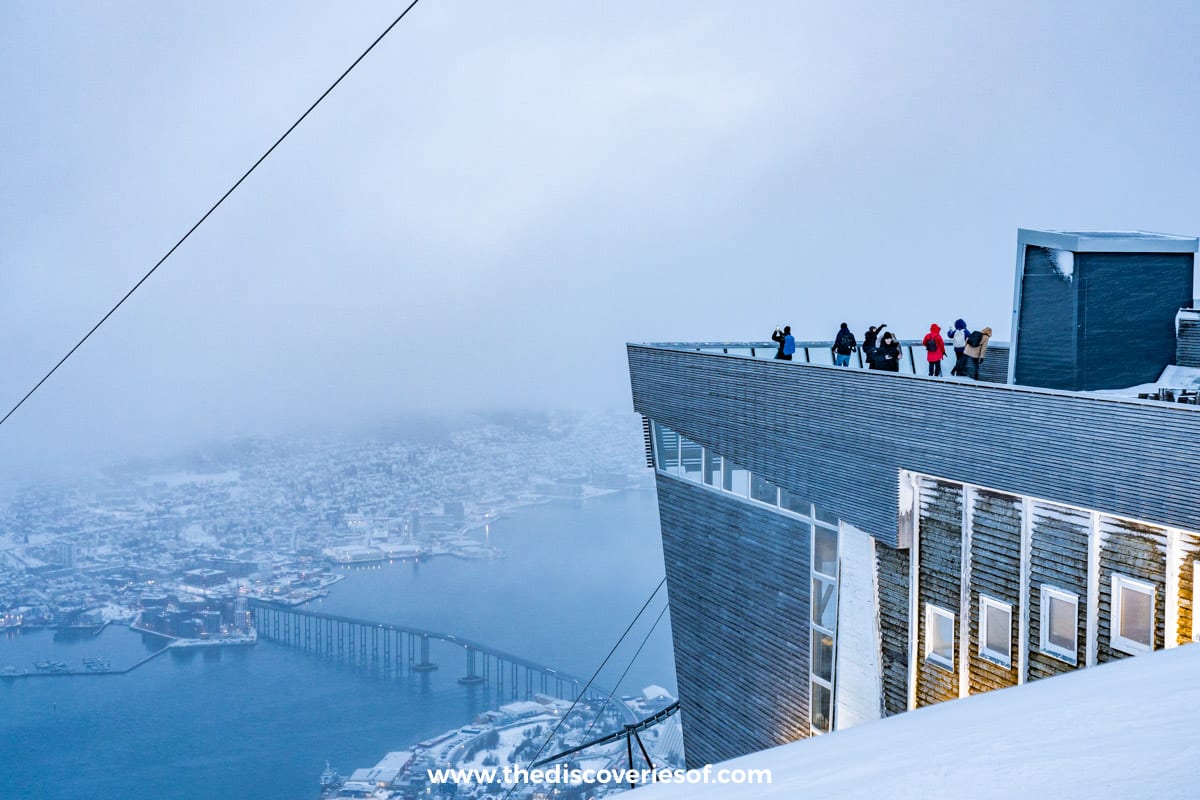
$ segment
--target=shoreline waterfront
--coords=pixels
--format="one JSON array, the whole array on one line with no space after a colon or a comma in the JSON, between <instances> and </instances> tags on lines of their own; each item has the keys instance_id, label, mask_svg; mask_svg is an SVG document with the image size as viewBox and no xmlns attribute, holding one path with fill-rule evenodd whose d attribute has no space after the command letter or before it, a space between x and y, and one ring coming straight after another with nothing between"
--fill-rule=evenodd
<instances>
[{"instance_id":1,"label":"shoreline waterfront","mask_svg":"<svg viewBox=\"0 0 1200 800\"><path fill-rule=\"evenodd\" d=\"M197 800L223 794L283 800L315 795L314 778L327 760L343 765L374 763L382 752L411 745L463 725L508 700L489 685L460 685L457 660L435 672L384 678L371 670L333 662L265 640L253 648L167 649L121 681L0 681L0 757L14 788L50 800L64 800L84 794L121 797L134 784L158 795ZM524 507L476 534L506 549L505 561L435 559L351 568L327 597L304 607L452 631L576 674L590 674L661 573L661 553L653 536L656 508L653 492L635 490L587 501L555 502ZM151 638L114 624L98 637L57 636L47 630L0 638L0 666L50 657L77 662L81 656L102 655L121 668L163 651ZM674 688L668 631L664 625L619 693L654 682ZM67 772L60 768L68 752L89 752L89 763ZM541 600L537 622L518 623L518 611Z\"/></svg>"}]
</instances>

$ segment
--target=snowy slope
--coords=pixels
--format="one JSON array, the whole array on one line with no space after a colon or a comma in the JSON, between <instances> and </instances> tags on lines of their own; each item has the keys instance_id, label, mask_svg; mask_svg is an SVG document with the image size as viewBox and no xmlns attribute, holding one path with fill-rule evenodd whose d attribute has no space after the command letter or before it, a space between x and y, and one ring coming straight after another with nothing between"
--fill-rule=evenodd
<instances>
[{"instance_id":1,"label":"snowy slope","mask_svg":"<svg viewBox=\"0 0 1200 800\"><path fill-rule=\"evenodd\" d=\"M904 714L823 737L797 742L723 763L717 767L773 769L771 786L667 785L639 788L637 800L700 798L869 798L873 800L929 800L933 798L1038 798L1103 800L1200 798L1200 646L1185 646Z\"/></svg>"}]
</instances>

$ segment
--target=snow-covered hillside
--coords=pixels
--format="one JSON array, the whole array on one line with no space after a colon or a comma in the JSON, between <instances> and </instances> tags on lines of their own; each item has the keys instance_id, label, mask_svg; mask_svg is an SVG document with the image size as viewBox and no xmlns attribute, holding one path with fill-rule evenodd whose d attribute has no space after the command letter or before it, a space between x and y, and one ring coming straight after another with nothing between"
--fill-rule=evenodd
<instances>
[{"instance_id":1,"label":"snow-covered hillside","mask_svg":"<svg viewBox=\"0 0 1200 800\"><path fill-rule=\"evenodd\" d=\"M638 800L722 798L920 800L935 798L1038 798L1100 800L1200 798L1200 646L1185 646L907 713L819 738L802 741L725 762L721 767L774 770L771 786L660 785L638 789Z\"/></svg>"}]
</instances>

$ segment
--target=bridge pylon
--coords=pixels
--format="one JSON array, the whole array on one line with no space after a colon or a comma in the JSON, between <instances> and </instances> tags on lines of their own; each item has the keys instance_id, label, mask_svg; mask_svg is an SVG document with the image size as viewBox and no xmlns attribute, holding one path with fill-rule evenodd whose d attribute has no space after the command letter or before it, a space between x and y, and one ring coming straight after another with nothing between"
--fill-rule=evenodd
<instances>
[{"instance_id":1,"label":"bridge pylon","mask_svg":"<svg viewBox=\"0 0 1200 800\"><path fill-rule=\"evenodd\" d=\"M438 665L430 660L430 649L429 636L423 633L420 638L420 651L421 657L419 662L411 666L413 670L419 672L430 672L438 669Z\"/></svg>"}]
</instances>

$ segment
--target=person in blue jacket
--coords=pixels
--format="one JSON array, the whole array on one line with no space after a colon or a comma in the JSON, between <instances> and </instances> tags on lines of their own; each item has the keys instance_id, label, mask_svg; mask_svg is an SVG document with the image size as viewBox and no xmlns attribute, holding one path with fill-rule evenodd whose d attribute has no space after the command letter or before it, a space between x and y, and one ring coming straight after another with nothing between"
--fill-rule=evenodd
<instances>
[{"instance_id":1,"label":"person in blue jacket","mask_svg":"<svg viewBox=\"0 0 1200 800\"><path fill-rule=\"evenodd\" d=\"M795 340L791 333L790 325L784 327L781 331L778 327L773 333L771 339L779 344L775 358L782 360L792 360L795 349Z\"/></svg>"}]
</instances>

